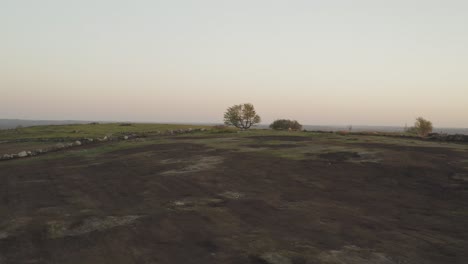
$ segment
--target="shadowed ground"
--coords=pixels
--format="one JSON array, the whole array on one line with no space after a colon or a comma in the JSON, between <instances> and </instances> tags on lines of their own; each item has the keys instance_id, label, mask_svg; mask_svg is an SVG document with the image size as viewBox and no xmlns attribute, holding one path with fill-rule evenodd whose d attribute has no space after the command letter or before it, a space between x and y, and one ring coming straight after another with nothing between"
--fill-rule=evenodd
<instances>
[{"instance_id":1,"label":"shadowed ground","mask_svg":"<svg viewBox=\"0 0 468 264\"><path fill-rule=\"evenodd\" d=\"M140 142L111 143L107 146L85 147L39 157L1 162L0 168L0 263L305 263L349 264L450 263L467 263L468 233L468 146L463 145L363 136L310 135L288 136L252 132L244 134L230 134L155 138Z\"/></svg>"}]
</instances>

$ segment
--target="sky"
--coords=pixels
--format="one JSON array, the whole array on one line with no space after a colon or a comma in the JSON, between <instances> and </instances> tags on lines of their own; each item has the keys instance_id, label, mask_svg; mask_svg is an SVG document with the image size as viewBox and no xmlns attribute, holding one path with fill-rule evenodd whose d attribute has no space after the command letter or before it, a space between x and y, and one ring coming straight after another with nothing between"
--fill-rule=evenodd
<instances>
[{"instance_id":1,"label":"sky","mask_svg":"<svg viewBox=\"0 0 468 264\"><path fill-rule=\"evenodd\" d=\"M298 119L302 124L321 125L398 125L411 124L417 116L423 116L439 127L468 127L468 0L282 0L173 0L169 1L147 0L0 0L0 118L63 120L101 120L151 122L221 122L226 108L235 104L252 103L265 124L279 118Z\"/></svg>"}]
</instances>

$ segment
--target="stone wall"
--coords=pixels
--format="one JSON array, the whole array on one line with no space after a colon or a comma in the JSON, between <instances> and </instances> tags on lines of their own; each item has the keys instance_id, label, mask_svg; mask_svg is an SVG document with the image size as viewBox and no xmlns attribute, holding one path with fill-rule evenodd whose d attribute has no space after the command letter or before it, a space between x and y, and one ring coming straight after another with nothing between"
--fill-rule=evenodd
<instances>
[{"instance_id":1,"label":"stone wall","mask_svg":"<svg viewBox=\"0 0 468 264\"><path fill-rule=\"evenodd\" d=\"M67 149L69 148L82 146L84 145L95 144L112 141L119 141L128 140L147 137L151 135L166 136L174 135L185 134L196 132L202 132L207 130L205 129L193 129L190 128L186 129L171 130L161 131L156 131L145 133L136 133L124 135L114 136L105 136L101 138L82 138L74 139L70 142L70 138L57 138L53 139L47 138L28 139L23 139L12 141L15 142L26 142L30 141L49 142L59 142L53 146L46 148L41 149L29 150L22 151L18 153L0 155L0 161L22 158L33 156L42 155L51 152L55 152ZM65 142L68 140L69 142Z\"/></svg>"}]
</instances>

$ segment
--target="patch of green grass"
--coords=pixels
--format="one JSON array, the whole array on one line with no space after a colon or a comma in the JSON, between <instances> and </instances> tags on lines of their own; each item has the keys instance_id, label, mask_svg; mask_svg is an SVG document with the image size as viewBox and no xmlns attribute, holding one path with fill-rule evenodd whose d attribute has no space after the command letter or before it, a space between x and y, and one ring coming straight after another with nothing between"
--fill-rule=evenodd
<instances>
[{"instance_id":1,"label":"patch of green grass","mask_svg":"<svg viewBox=\"0 0 468 264\"><path fill-rule=\"evenodd\" d=\"M358 153L365 152L365 150L361 148L350 147L346 146L339 146L320 144L306 144L302 146L297 148L287 148L271 150L266 151L262 151L262 153L288 159L297 160L312 159L316 159L318 155L322 154L340 152L354 152Z\"/></svg>"},{"instance_id":2,"label":"patch of green grass","mask_svg":"<svg viewBox=\"0 0 468 264\"><path fill-rule=\"evenodd\" d=\"M228 137L204 138L193 141L186 139L182 142L202 144L210 147L210 148L231 150L241 152L255 152L263 155L267 155L296 160L313 159L315 154L317 155L326 153L339 152L355 152L362 153L367 151L366 149L346 144L336 144L341 142L339 141L329 140L320 133L318 140L310 141L293 141L271 140L263 140L259 141L255 139L246 136L247 133L242 132L236 135L231 135ZM250 136L256 135L257 136L276 136L280 133L289 136L293 133L270 131L253 131L247 134ZM314 137L316 134L297 132L293 135L300 135L306 137ZM271 148L277 145L294 145L293 147L275 148ZM249 147L249 145L256 145L256 147Z\"/></svg>"},{"instance_id":3,"label":"patch of green grass","mask_svg":"<svg viewBox=\"0 0 468 264\"><path fill-rule=\"evenodd\" d=\"M300 151L295 152L289 151L261 151L261 153L265 155L269 155L286 159L297 160L303 160L305 157L305 153Z\"/></svg>"},{"instance_id":4,"label":"patch of green grass","mask_svg":"<svg viewBox=\"0 0 468 264\"><path fill-rule=\"evenodd\" d=\"M254 129L246 131L221 133L212 134L208 132L173 136L167 136L149 137L144 140L135 140L116 142L109 142L98 144L92 148L73 148L36 157L14 160L5 163L27 163L37 161L70 157L92 158L121 149L134 148L152 144L173 143L203 144L213 149L222 149L240 152L252 152L284 158L297 160L306 159L313 159L320 154L336 152L348 152L367 153L369 157L374 152L371 144L368 148L357 144L368 143L374 143L404 146L431 147L443 147L461 151L468 151L468 145L463 144L423 141L411 139L366 135L340 135L328 133L275 131L271 130ZM23 136L52 138L59 137L100 137L112 133L117 134L162 131L169 129L206 128L202 127L183 125L135 124L128 126L122 126L118 124L105 124L89 125L45 126L25 128L20 134L14 134L14 130L0 131L0 137L4 136L12 138ZM282 140L278 138L258 138L254 136L289 136L310 138L310 140L301 141ZM281 144L293 145L288 147L276 146Z\"/></svg>"},{"instance_id":5,"label":"patch of green grass","mask_svg":"<svg viewBox=\"0 0 468 264\"><path fill-rule=\"evenodd\" d=\"M73 157L78 158L93 159L99 156L115 151L119 150L135 148L150 145L160 144L164 144L170 142L167 138L158 138L149 140L149 139L138 141L128 141L108 142L94 145L93 148L80 149L72 148L44 154L38 156L32 157L23 158L0 162L0 165L4 164L7 165L25 165L30 164L36 162L40 162L63 159Z\"/></svg>"},{"instance_id":6,"label":"patch of green grass","mask_svg":"<svg viewBox=\"0 0 468 264\"><path fill-rule=\"evenodd\" d=\"M136 141L123 141L107 143L101 145L94 148L79 150L71 150L67 151L67 156L72 157L94 158L105 154L120 150L136 148L151 145L163 144L172 142L166 138L159 138L157 139L146 140Z\"/></svg>"},{"instance_id":7,"label":"patch of green grass","mask_svg":"<svg viewBox=\"0 0 468 264\"><path fill-rule=\"evenodd\" d=\"M4 141L22 139L36 139L41 138L45 139L64 138L70 138L70 140L81 138L94 138L112 135L117 135L137 133L155 133L159 131L183 129L211 128L208 126L180 125L174 124L149 124L137 123L127 126L123 126L118 123L109 123L107 124L94 124L61 125L39 126L28 127L19 129L0 130L0 141Z\"/></svg>"},{"instance_id":8,"label":"patch of green grass","mask_svg":"<svg viewBox=\"0 0 468 264\"><path fill-rule=\"evenodd\" d=\"M422 140L418 138L404 138L392 136L376 135L369 135L349 134L343 135L327 134L323 134L320 138L342 143L348 144L352 145L358 143L383 144L403 146L416 147L432 147L449 148L455 150L459 150L463 151L468 150L468 144L462 144L455 142L440 142L436 141Z\"/></svg>"},{"instance_id":9,"label":"patch of green grass","mask_svg":"<svg viewBox=\"0 0 468 264\"><path fill-rule=\"evenodd\" d=\"M205 138L194 141L192 141L189 139L183 141L187 143L192 143L205 145L216 149L223 149L239 151L244 151L250 149L242 145L246 144L251 143L254 141L244 138L240 138L236 136L232 136L231 137L227 137Z\"/></svg>"}]
</instances>

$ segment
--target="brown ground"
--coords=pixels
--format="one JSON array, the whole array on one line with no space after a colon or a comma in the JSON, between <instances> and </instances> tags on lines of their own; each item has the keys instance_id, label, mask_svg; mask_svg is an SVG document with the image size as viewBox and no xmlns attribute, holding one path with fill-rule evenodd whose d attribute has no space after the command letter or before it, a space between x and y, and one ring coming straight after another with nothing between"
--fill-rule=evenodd
<instances>
[{"instance_id":1,"label":"brown ground","mask_svg":"<svg viewBox=\"0 0 468 264\"><path fill-rule=\"evenodd\" d=\"M0 162L0 263L257 263L285 264L316 263L337 264L468 263L468 162L468 152L452 145L416 146L406 142L400 145L362 140L350 140L304 137L257 136L219 139L210 144L210 137L171 139L128 149L120 149L98 155L67 155L54 157ZM302 158L277 156L274 151L288 151L303 154ZM342 149L326 153L316 148L321 145ZM290 144L298 144L296 151Z\"/></svg>"},{"instance_id":2,"label":"brown ground","mask_svg":"<svg viewBox=\"0 0 468 264\"><path fill-rule=\"evenodd\" d=\"M13 143L3 142L5 143L0 143L0 156L4 154L17 154L22 151L35 151L39 149L46 149L54 146L55 144L54 143L46 142L17 142Z\"/></svg>"}]
</instances>

